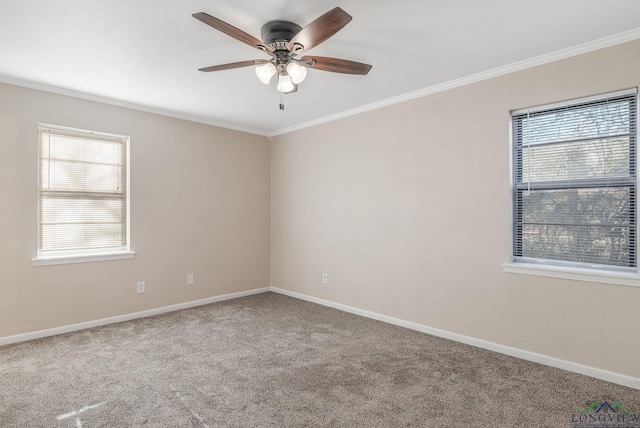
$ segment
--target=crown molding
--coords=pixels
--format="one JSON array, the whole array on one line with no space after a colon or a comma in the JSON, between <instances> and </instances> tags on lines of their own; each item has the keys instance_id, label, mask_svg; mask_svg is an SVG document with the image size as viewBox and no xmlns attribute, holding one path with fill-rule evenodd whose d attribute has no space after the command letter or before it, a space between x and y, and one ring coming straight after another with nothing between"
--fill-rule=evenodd
<instances>
[{"instance_id":1,"label":"crown molding","mask_svg":"<svg viewBox=\"0 0 640 428\"><path fill-rule=\"evenodd\" d=\"M463 86L564 59L620 44L635 40L640 38L640 28L632 30L535 57L449 81L445 82L341 112L273 131L244 127L208 118L109 98L1 75L0 82L8 84L106 104L169 117L223 128L270 138L374 110Z\"/></svg>"},{"instance_id":2,"label":"crown molding","mask_svg":"<svg viewBox=\"0 0 640 428\"><path fill-rule=\"evenodd\" d=\"M635 40L640 38L640 28L632 30L553 52L467 76L438 84L404 94L331 115L309 121L269 133L267 137L273 137L355 115L400 103L471 84L519 71L553 62L594 51Z\"/></svg>"},{"instance_id":3,"label":"crown molding","mask_svg":"<svg viewBox=\"0 0 640 428\"><path fill-rule=\"evenodd\" d=\"M266 131L236 125L211 119L205 117L178 112L114 99L71 90L58 87L15 78L7 76L0 75L0 83L42 91L100 103L134 110L174 118L232 130L263 136L268 136Z\"/></svg>"}]
</instances>

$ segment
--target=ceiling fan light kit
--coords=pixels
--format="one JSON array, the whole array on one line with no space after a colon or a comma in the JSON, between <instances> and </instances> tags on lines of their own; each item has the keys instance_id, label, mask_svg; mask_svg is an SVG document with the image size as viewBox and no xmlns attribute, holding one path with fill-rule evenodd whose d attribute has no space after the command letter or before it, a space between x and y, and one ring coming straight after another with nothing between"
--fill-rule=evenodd
<instances>
[{"instance_id":1,"label":"ceiling fan light kit","mask_svg":"<svg viewBox=\"0 0 640 428\"><path fill-rule=\"evenodd\" d=\"M296 88L290 76L284 72L279 75L279 82L278 80L277 90L284 93L288 93L293 92Z\"/></svg>"},{"instance_id":2,"label":"ceiling fan light kit","mask_svg":"<svg viewBox=\"0 0 640 428\"><path fill-rule=\"evenodd\" d=\"M275 65L271 62L267 62L266 64L259 66L255 68L256 74L258 78L261 82L265 84L269 84L269 83L274 74L275 75L277 70Z\"/></svg>"},{"instance_id":3,"label":"ceiling fan light kit","mask_svg":"<svg viewBox=\"0 0 640 428\"><path fill-rule=\"evenodd\" d=\"M271 21L262 26L261 33L262 41L225 22L203 12L195 13L193 17L210 26L222 32L271 56L271 60L258 59L202 68L199 70L207 72L224 70L249 66L260 65L255 69L258 79L265 84L269 84L273 76L277 74L278 78L277 90L283 93L289 93L296 92L299 84L307 77L307 68L314 68L319 70L347 74L366 75L373 66L367 64L335 58L311 56L297 57L304 52L311 49L331 37L351 21L352 17L341 8L336 7L318 18L304 28L292 22L280 20ZM284 109L282 103L279 108Z\"/></svg>"},{"instance_id":4,"label":"ceiling fan light kit","mask_svg":"<svg viewBox=\"0 0 640 428\"><path fill-rule=\"evenodd\" d=\"M297 62L292 61L287 64L286 69L287 73L291 76L291 79L293 83L297 84L301 83L305 79L307 75L307 71L306 67L298 65Z\"/></svg>"}]
</instances>

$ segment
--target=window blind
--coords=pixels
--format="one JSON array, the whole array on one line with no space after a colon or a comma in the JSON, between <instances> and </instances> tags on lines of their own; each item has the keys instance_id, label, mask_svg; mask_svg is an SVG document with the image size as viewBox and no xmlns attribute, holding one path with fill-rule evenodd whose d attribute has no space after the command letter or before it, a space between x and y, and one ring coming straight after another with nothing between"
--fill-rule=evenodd
<instances>
[{"instance_id":1,"label":"window blind","mask_svg":"<svg viewBox=\"0 0 640 428\"><path fill-rule=\"evenodd\" d=\"M518 261L566 264L595 268L603 267L615 270L633 270L637 267L636 156L636 135L637 90L573 103L561 106L514 113L512 117L513 177L513 261Z\"/></svg>"},{"instance_id":2,"label":"window blind","mask_svg":"<svg viewBox=\"0 0 640 428\"><path fill-rule=\"evenodd\" d=\"M128 137L43 125L38 127L39 154L38 158L39 184L38 227L38 256L62 252L83 252L101 250L124 250L128 248L127 163Z\"/></svg>"}]
</instances>

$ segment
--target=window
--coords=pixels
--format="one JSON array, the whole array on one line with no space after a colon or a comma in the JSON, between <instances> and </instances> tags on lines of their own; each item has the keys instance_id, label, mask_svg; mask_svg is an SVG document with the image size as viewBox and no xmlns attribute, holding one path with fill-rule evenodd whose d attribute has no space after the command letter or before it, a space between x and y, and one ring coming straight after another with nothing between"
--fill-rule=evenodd
<instances>
[{"instance_id":1,"label":"window","mask_svg":"<svg viewBox=\"0 0 640 428\"><path fill-rule=\"evenodd\" d=\"M129 247L128 145L128 137L41 124L38 128L38 250L34 265L133 257Z\"/></svg>"},{"instance_id":2,"label":"window","mask_svg":"<svg viewBox=\"0 0 640 428\"><path fill-rule=\"evenodd\" d=\"M632 90L512 113L512 262L545 264L608 271L637 272L637 209L636 140L637 90Z\"/></svg>"}]
</instances>

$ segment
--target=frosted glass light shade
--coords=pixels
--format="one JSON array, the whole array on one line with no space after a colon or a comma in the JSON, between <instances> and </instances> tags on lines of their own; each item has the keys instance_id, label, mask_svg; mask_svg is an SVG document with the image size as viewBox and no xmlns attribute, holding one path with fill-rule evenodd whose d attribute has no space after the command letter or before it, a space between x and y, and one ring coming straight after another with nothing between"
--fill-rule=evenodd
<instances>
[{"instance_id":1,"label":"frosted glass light shade","mask_svg":"<svg viewBox=\"0 0 640 428\"><path fill-rule=\"evenodd\" d=\"M278 91L286 93L293 91L295 88L290 75L286 74L280 74L279 78L279 82L277 88Z\"/></svg>"},{"instance_id":2,"label":"frosted glass light shade","mask_svg":"<svg viewBox=\"0 0 640 428\"><path fill-rule=\"evenodd\" d=\"M299 84L305 79L307 75L307 71L306 67L301 66L294 62L290 62L286 68L288 73L291 77L292 82L295 84Z\"/></svg>"},{"instance_id":3,"label":"frosted glass light shade","mask_svg":"<svg viewBox=\"0 0 640 428\"><path fill-rule=\"evenodd\" d=\"M276 72L276 68L274 64L269 62L261 66L256 67L255 71L258 78L262 83L267 84L269 83L271 78Z\"/></svg>"}]
</instances>

